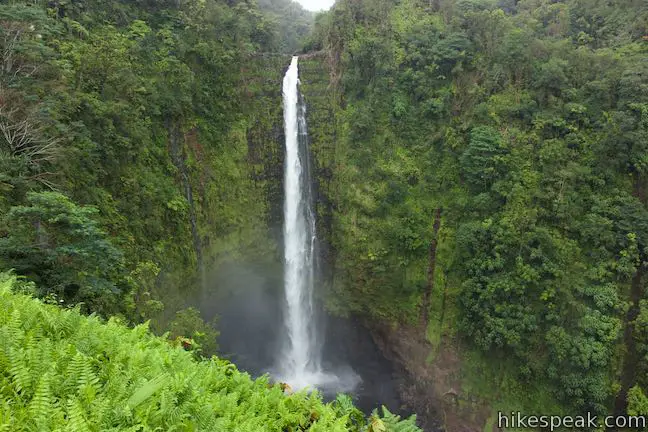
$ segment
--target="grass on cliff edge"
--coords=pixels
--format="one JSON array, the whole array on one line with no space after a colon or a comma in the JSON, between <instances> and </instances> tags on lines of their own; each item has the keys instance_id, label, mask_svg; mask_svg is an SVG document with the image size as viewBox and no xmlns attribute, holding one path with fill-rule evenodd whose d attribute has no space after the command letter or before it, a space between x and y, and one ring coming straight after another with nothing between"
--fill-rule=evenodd
<instances>
[{"instance_id":1,"label":"grass on cliff edge","mask_svg":"<svg viewBox=\"0 0 648 432\"><path fill-rule=\"evenodd\" d=\"M191 353L170 344L168 340L151 334L145 324L130 329L116 319L105 322L95 316L83 316L76 309L68 310L44 303L28 295L11 291L17 278L0 272L0 431L234 431L249 432L272 431L301 431L418 432L413 419L402 421L384 409L382 418L375 413L367 419L343 396L326 405L316 392L285 395L279 386L270 384L266 376L253 381L248 374L239 372L233 364L215 357L196 362Z\"/></svg>"}]
</instances>

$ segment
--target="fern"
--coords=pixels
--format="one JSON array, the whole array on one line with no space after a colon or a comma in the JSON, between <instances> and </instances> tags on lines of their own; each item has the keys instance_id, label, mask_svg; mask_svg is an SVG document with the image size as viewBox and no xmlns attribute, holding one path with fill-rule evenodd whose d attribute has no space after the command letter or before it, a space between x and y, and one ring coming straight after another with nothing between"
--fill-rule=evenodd
<instances>
[{"instance_id":1,"label":"fern","mask_svg":"<svg viewBox=\"0 0 648 432\"><path fill-rule=\"evenodd\" d=\"M9 356L9 361L10 365L9 369L13 379L13 384L16 391L21 394L25 394L30 391L32 382L32 376L27 363L24 352L22 350L14 349L10 349Z\"/></svg>"},{"instance_id":2,"label":"fern","mask_svg":"<svg viewBox=\"0 0 648 432\"><path fill-rule=\"evenodd\" d=\"M67 407L67 422L66 431L73 432L86 432L90 429L86 421L85 416L86 415L80 402L76 399L69 399Z\"/></svg>"},{"instance_id":3,"label":"fern","mask_svg":"<svg viewBox=\"0 0 648 432\"><path fill-rule=\"evenodd\" d=\"M402 421L384 409L383 418L373 417L369 425L347 396L339 396L333 404L324 404L318 394L297 393L287 397L277 386L269 386L266 376L255 381L228 362L217 358L197 362L190 353L170 345L166 340L152 336L144 325L132 331L112 319L105 324L95 317L83 317L78 310L60 310L56 306L40 303L23 294L14 294L2 289L0 276L0 376L0 430L113 431L172 431L176 430L258 432L308 431L315 432L365 432L382 424L388 432L418 432L413 420Z\"/></svg>"},{"instance_id":4,"label":"fern","mask_svg":"<svg viewBox=\"0 0 648 432\"><path fill-rule=\"evenodd\" d=\"M7 370L10 364L9 353L11 346L10 337L10 333L6 327L2 327L0 330L0 370Z\"/></svg>"},{"instance_id":5,"label":"fern","mask_svg":"<svg viewBox=\"0 0 648 432\"><path fill-rule=\"evenodd\" d=\"M0 406L0 432L3 432L12 430L12 426L14 422L14 420L12 412L12 408L7 400L2 400Z\"/></svg>"},{"instance_id":6,"label":"fern","mask_svg":"<svg viewBox=\"0 0 648 432\"><path fill-rule=\"evenodd\" d=\"M19 309L14 309L12 313L9 321L6 326L8 332L11 340L15 345L21 342L24 336L24 332L22 328L22 315Z\"/></svg>"},{"instance_id":7,"label":"fern","mask_svg":"<svg viewBox=\"0 0 648 432\"><path fill-rule=\"evenodd\" d=\"M0 273L0 296L10 295L12 287L16 281L16 276L12 274L4 273Z\"/></svg>"},{"instance_id":8,"label":"fern","mask_svg":"<svg viewBox=\"0 0 648 432\"><path fill-rule=\"evenodd\" d=\"M137 390L128 400L127 404L131 409L136 407L145 401L158 391L164 387L166 383L169 378L169 375L165 373L146 383L139 388Z\"/></svg>"},{"instance_id":9,"label":"fern","mask_svg":"<svg viewBox=\"0 0 648 432\"><path fill-rule=\"evenodd\" d=\"M53 410L53 397L51 389L51 376L49 373L45 373L41 378L37 387L34 395L29 405L29 410L32 417L36 423L38 430L43 430Z\"/></svg>"},{"instance_id":10,"label":"fern","mask_svg":"<svg viewBox=\"0 0 648 432\"><path fill-rule=\"evenodd\" d=\"M416 426L415 421L416 417L413 416L406 420L401 420L400 416L395 415L390 412L385 406L382 406L383 416L382 420L385 426L385 432L420 432L420 429Z\"/></svg>"},{"instance_id":11,"label":"fern","mask_svg":"<svg viewBox=\"0 0 648 432\"><path fill-rule=\"evenodd\" d=\"M75 369L77 380L77 385L79 392L88 392L88 389L93 390L99 381L93 370L92 366L90 362L90 358L78 352L74 359L77 360L76 369Z\"/></svg>"}]
</instances>

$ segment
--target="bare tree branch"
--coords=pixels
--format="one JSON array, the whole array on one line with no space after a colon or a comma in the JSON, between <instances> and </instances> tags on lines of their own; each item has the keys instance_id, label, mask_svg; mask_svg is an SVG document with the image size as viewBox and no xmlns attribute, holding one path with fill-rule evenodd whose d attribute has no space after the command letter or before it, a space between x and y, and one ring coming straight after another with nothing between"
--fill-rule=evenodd
<instances>
[{"instance_id":1,"label":"bare tree branch","mask_svg":"<svg viewBox=\"0 0 648 432\"><path fill-rule=\"evenodd\" d=\"M56 189L56 185L49 179L55 174L47 170L60 155L61 151L61 139L48 137L46 125L37 113L38 109L38 103L29 106L24 103L20 93L12 88L23 79L34 75L39 69L37 62L26 53L25 47L38 37L33 24L26 21L0 20L0 150L12 157L20 159L29 172L27 180L37 181L51 189Z\"/></svg>"}]
</instances>

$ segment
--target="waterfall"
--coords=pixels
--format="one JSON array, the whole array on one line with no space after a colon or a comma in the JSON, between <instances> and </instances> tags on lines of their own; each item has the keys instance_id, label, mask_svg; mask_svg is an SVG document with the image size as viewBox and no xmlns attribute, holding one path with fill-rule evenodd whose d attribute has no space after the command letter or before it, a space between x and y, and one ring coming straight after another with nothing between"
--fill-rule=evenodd
<instances>
[{"instance_id":1,"label":"waterfall","mask_svg":"<svg viewBox=\"0 0 648 432\"><path fill-rule=\"evenodd\" d=\"M293 57L291 64L284 78L283 85L285 135L284 214L284 276L286 308L286 327L287 337L282 368L290 375L296 387L307 384L308 377L320 372L320 358L314 317L313 296L315 245L316 236L308 158L308 147L304 103L300 100L298 70L298 57Z\"/></svg>"},{"instance_id":2,"label":"waterfall","mask_svg":"<svg viewBox=\"0 0 648 432\"><path fill-rule=\"evenodd\" d=\"M316 240L315 220L306 118L306 107L299 91L298 57L294 56L283 81L284 125L285 129L284 216L284 280L285 302L285 337L279 365L279 378L297 390L307 387L337 391L348 390L357 384L358 380L354 373L345 373L343 383L341 376L323 371L321 364L321 346L323 342L318 331L313 297L314 283L314 271L316 260Z\"/></svg>"}]
</instances>

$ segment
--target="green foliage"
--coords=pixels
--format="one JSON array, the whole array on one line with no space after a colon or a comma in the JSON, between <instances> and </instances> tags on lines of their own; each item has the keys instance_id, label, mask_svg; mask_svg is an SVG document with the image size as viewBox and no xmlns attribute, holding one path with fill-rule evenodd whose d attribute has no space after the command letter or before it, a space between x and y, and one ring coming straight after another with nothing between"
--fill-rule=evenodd
<instances>
[{"instance_id":1,"label":"green foliage","mask_svg":"<svg viewBox=\"0 0 648 432\"><path fill-rule=\"evenodd\" d=\"M319 51L304 59L302 73L318 181L318 232L324 233L330 269L328 304L339 313L362 313L374 320L416 322L429 305L431 337L439 347L457 337L485 363L508 362L491 381L496 390L472 385L470 391L491 401L511 387L520 398L557 399L561 412L609 411L620 386L618 376L632 376L628 408L639 413L646 381L648 342L644 272L648 256L647 170L648 72L646 68L648 8L639 0L494 1L339 0L331 12L318 15L307 48ZM208 354L215 349L215 330L185 303L189 293L200 288L204 270L243 256L272 261L276 256L281 197L280 106L278 84L288 58L264 54L295 51L297 40L309 30L311 15L284 0L245 1L62 1L0 4L0 220L0 263L27 277L20 291L38 293L46 303L85 303L84 308L107 315L118 312L134 323L150 322L156 332L172 326L172 336L184 338ZM103 354L84 351L92 342L75 341L81 354L39 343L39 356L65 359L81 380L60 379L62 369L30 375L30 368L36 368L35 339L27 336L0 358L13 392L22 402L19 420L14 405L2 402L0 419L38 429L63 420L84 431L98 424L95 416L110 417L109 428L146 418L148 428L196 422L208 429L226 429L235 424L209 417L220 405L235 413L233 395L182 412L188 394L182 380L162 366L113 389L99 372ZM331 411L294 412L282 405L296 399L278 397L271 407L283 417L264 418L278 428L389 430L390 414L363 421L342 397ZM93 405L101 391L118 391L121 405ZM11 312L6 331L16 335L27 318ZM51 327L67 338L75 327L58 323ZM528 395L518 390L528 383L535 390ZM160 383L170 381L176 393Z\"/></svg>"},{"instance_id":2,"label":"green foliage","mask_svg":"<svg viewBox=\"0 0 648 432\"><path fill-rule=\"evenodd\" d=\"M502 140L498 132L488 127L479 126L472 130L469 145L460 158L460 164L465 180L478 191L488 190L495 181L502 178L505 172L506 162L504 158L505 150L502 144Z\"/></svg>"},{"instance_id":3,"label":"green foliage","mask_svg":"<svg viewBox=\"0 0 648 432\"><path fill-rule=\"evenodd\" d=\"M200 352L209 357L217 352L217 338L219 333L215 328L215 323L207 323L201 318L200 313L197 309L192 307L176 312L175 319L169 323L170 338L175 339L181 337L186 337L192 339L193 343L192 349Z\"/></svg>"},{"instance_id":4,"label":"green foliage","mask_svg":"<svg viewBox=\"0 0 648 432\"><path fill-rule=\"evenodd\" d=\"M409 420L401 421L400 416L393 415L387 408L382 406L383 417L380 417L375 409L370 418L367 432L416 432L420 430L415 423L415 417L411 417Z\"/></svg>"},{"instance_id":5,"label":"green foliage","mask_svg":"<svg viewBox=\"0 0 648 432\"><path fill-rule=\"evenodd\" d=\"M215 1L92 1L86 2L32 2L16 1L0 4L0 52L0 162L0 218L18 230L14 234L0 227L0 239L12 256L4 254L1 263L39 282L42 296L56 293L67 302L86 302L87 310L105 314L118 313L137 323L153 318L153 328L161 332L177 310L184 308L191 294L202 287L203 270L243 255L262 260L274 261L276 244L267 222L273 218L274 169L278 158L272 136L278 119L273 111L261 122L270 103L279 107L279 96L268 97L267 81L275 88L287 58L258 61L257 54L279 50L279 23L252 3ZM11 209L31 207L28 194L54 190L73 207L61 211L80 211L80 217L91 217L94 233L86 232L86 239L55 239L69 245L42 246L44 228L29 227L27 216ZM281 3L306 20L295 4ZM99 238L110 239L110 247L100 245ZM105 253L105 258L97 261L98 253ZM40 231L39 243L32 241Z\"/></svg>"},{"instance_id":6,"label":"green foliage","mask_svg":"<svg viewBox=\"0 0 648 432\"><path fill-rule=\"evenodd\" d=\"M347 418L347 426L352 429L354 428L358 428L366 423L364 414L352 404L353 402L350 396L343 394L338 394L332 405L338 414Z\"/></svg>"},{"instance_id":7,"label":"green foliage","mask_svg":"<svg viewBox=\"0 0 648 432\"><path fill-rule=\"evenodd\" d=\"M276 32L274 35L279 52L288 54L292 54L300 48L302 42L310 33L314 18L313 13L306 10L297 2L290 0L258 0L259 7L266 15L270 19L276 23Z\"/></svg>"},{"instance_id":8,"label":"green foliage","mask_svg":"<svg viewBox=\"0 0 648 432\"><path fill-rule=\"evenodd\" d=\"M512 387L525 407L544 408L537 405L555 399L563 412L611 412L624 374L645 389L647 357L645 266L648 259L646 152L646 21L648 10L643 2L563 1L339 1L328 15L317 19L314 45L328 49L326 60L338 98L328 103L334 117L321 124L309 121L318 160L334 174L327 179L326 198L334 212L328 239L336 252L329 306L338 313L360 312L376 320L413 322L421 317L420 305L431 305L428 337L438 345L462 346L481 353L480 363L508 362L489 383L496 388L472 385L469 391L497 406ZM434 228L436 209L443 210L438 233ZM306 93L306 100L318 100L318 93ZM634 343L629 343L623 332L632 332ZM535 389L527 394L519 389L526 386Z\"/></svg>"},{"instance_id":9,"label":"green foliage","mask_svg":"<svg viewBox=\"0 0 648 432\"><path fill-rule=\"evenodd\" d=\"M15 278L0 273L0 426L11 431L34 430L78 430L82 431L157 430L285 431L290 430L367 432L378 419L388 426L387 431L419 431L411 427L413 419L402 421L385 410L383 418L351 424L348 413L357 413L351 406L337 407L333 404L324 404L317 393L284 395L279 385L270 385L266 376L256 380L240 372L231 363L213 357L209 360L195 361L190 354L179 348L175 348L165 339L152 336L144 325L129 330L115 318L103 323L97 316L84 317L76 310L64 310L44 304L25 295L11 293L11 286Z\"/></svg>"},{"instance_id":10,"label":"green foliage","mask_svg":"<svg viewBox=\"0 0 648 432\"><path fill-rule=\"evenodd\" d=\"M105 312L115 307L116 298L120 291L114 281L120 281L123 264L122 254L106 239L106 235L98 226L94 218L97 212L94 207L77 206L62 194L54 192L32 192L27 195L27 206L13 206L3 219L7 231L5 237L0 239L0 262L3 266L13 268L21 274L29 276L38 283L49 287L49 291L41 294L55 293L67 302L87 302L90 310Z\"/></svg>"},{"instance_id":11,"label":"green foliage","mask_svg":"<svg viewBox=\"0 0 648 432\"><path fill-rule=\"evenodd\" d=\"M132 273L125 278L131 289L127 294L124 300L126 313L131 319L139 324L151 319L156 318L159 313L164 310L164 305L160 300L156 300L152 294L155 288L155 282L160 272L160 268L152 262L143 262L138 264L137 268L131 272Z\"/></svg>"},{"instance_id":12,"label":"green foliage","mask_svg":"<svg viewBox=\"0 0 648 432\"><path fill-rule=\"evenodd\" d=\"M648 399L643 392L640 386L633 386L628 393L628 414L632 416L644 416L648 411Z\"/></svg>"},{"instance_id":13,"label":"green foliage","mask_svg":"<svg viewBox=\"0 0 648 432\"><path fill-rule=\"evenodd\" d=\"M3 23L0 33L0 48L3 53L0 64L0 211L4 211L8 205L23 197L25 192L35 187L50 187L54 185L52 165L60 156L62 151L60 138L51 135L51 131L54 126L51 118L47 112L48 106L40 100L43 92L48 90L56 80L58 74L55 66L53 50L45 42L46 38L55 36L58 30L56 25L47 19L45 12L37 8L11 4L0 7L0 19Z\"/></svg>"}]
</instances>

